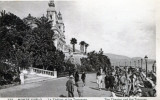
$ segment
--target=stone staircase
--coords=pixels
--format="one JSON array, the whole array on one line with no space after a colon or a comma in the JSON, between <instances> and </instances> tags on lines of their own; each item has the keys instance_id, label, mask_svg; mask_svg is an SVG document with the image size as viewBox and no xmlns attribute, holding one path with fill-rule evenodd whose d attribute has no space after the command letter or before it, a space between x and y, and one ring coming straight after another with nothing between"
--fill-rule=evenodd
<instances>
[{"instance_id":1,"label":"stone staircase","mask_svg":"<svg viewBox=\"0 0 160 100\"><path fill-rule=\"evenodd\" d=\"M24 84L35 83L36 82L40 82L53 79L54 78L41 76L34 74L25 74Z\"/></svg>"}]
</instances>

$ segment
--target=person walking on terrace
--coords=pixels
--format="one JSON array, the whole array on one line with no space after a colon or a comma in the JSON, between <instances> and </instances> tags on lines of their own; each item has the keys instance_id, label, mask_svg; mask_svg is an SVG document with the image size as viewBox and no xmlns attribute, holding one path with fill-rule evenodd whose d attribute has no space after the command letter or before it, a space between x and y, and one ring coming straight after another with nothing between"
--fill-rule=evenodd
<instances>
[{"instance_id":1,"label":"person walking on terrace","mask_svg":"<svg viewBox=\"0 0 160 100\"><path fill-rule=\"evenodd\" d=\"M75 76L75 83L78 82L79 78L79 74L78 71L76 71Z\"/></svg>"},{"instance_id":2,"label":"person walking on terrace","mask_svg":"<svg viewBox=\"0 0 160 100\"><path fill-rule=\"evenodd\" d=\"M105 84L105 87L107 91L109 88L109 76L107 72L104 80Z\"/></svg>"},{"instance_id":3,"label":"person walking on terrace","mask_svg":"<svg viewBox=\"0 0 160 100\"><path fill-rule=\"evenodd\" d=\"M103 89L102 88L102 83L103 81L102 80L103 78L100 72L99 73L98 71L97 75L96 79L97 77L97 82L99 90Z\"/></svg>"},{"instance_id":4,"label":"person walking on terrace","mask_svg":"<svg viewBox=\"0 0 160 100\"><path fill-rule=\"evenodd\" d=\"M66 91L68 91L68 97L74 97L74 87L73 76L72 74L69 78L69 79L66 83Z\"/></svg>"},{"instance_id":5,"label":"person walking on terrace","mask_svg":"<svg viewBox=\"0 0 160 100\"><path fill-rule=\"evenodd\" d=\"M81 80L82 79L84 86L85 84L86 72L85 74L84 70L81 76Z\"/></svg>"}]
</instances>

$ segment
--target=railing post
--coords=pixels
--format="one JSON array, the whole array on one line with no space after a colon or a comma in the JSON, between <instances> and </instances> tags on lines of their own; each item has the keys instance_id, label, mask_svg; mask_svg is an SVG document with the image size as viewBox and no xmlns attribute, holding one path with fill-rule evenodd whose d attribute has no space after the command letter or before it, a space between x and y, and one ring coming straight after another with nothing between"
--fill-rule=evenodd
<instances>
[{"instance_id":1,"label":"railing post","mask_svg":"<svg viewBox=\"0 0 160 100\"><path fill-rule=\"evenodd\" d=\"M53 74L54 78L57 78L57 72L54 68L54 70Z\"/></svg>"},{"instance_id":2,"label":"railing post","mask_svg":"<svg viewBox=\"0 0 160 100\"><path fill-rule=\"evenodd\" d=\"M24 84L24 73L21 72L20 75L21 84Z\"/></svg>"},{"instance_id":3,"label":"railing post","mask_svg":"<svg viewBox=\"0 0 160 100\"><path fill-rule=\"evenodd\" d=\"M35 74L33 67L30 67L30 74Z\"/></svg>"}]
</instances>

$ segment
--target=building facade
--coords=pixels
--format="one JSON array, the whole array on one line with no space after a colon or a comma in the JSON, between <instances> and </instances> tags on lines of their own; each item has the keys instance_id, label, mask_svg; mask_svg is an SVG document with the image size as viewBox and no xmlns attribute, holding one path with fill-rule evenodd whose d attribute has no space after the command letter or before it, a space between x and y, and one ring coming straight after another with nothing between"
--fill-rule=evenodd
<instances>
[{"instance_id":1,"label":"building facade","mask_svg":"<svg viewBox=\"0 0 160 100\"><path fill-rule=\"evenodd\" d=\"M64 36L65 31L65 27L63 21L61 12L57 12L55 8L55 4L54 1L50 1L48 4L49 8L48 6L47 12L47 15L46 15L49 20L52 21L52 29L54 32L53 41L55 45L55 47L59 50L64 51L65 45L66 45L65 38L65 34Z\"/></svg>"},{"instance_id":2,"label":"building facade","mask_svg":"<svg viewBox=\"0 0 160 100\"><path fill-rule=\"evenodd\" d=\"M66 49L65 34L64 36L65 31L65 27L63 21L61 12L58 12L56 11L54 1L50 1L48 4L47 14L46 17L50 20L48 21L52 21L52 29L54 32L54 36L52 37L53 39L54 44L57 49L64 52L64 51L68 49ZM31 14L30 14L25 18L22 20L29 25L32 29L38 26L35 24L36 17L31 16Z\"/></svg>"},{"instance_id":3,"label":"building facade","mask_svg":"<svg viewBox=\"0 0 160 100\"><path fill-rule=\"evenodd\" d=\"M58 12L56 11L55 4L53 0L51 0L50 2L49 0L48 7L48 8L46 12L47 13L46 15L46 19L47 17L49 21L52 21L52 29L54 32L54 36L52 38L55 46L58 50L63 51L66 55L66 53L70 53L73 52L73 48L69 45L66 44L65 37L65 26L63 20L62 15L60 11ZM38 26L35 23L36 17L31 16L31 14L30 14L25 18L22 20L29 25L32 29ZM81 53L80 51L76 49L75 52L77 53ZM44 18L44 15L43 16Z\"/></svg>"}]
</instances>

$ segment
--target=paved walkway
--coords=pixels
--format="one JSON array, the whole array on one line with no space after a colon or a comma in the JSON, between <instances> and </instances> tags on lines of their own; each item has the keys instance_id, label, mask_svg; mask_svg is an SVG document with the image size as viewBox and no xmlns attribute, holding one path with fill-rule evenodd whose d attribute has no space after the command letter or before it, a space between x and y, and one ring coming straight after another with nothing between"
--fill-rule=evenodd
<instances>
[{"instance_id":1,"label":"paved walkway","mask_svg":"<svg viewBox=\"0 0 160 100\"><path fill-rule=\"evenodd\" d=\"M3 97L66 97L67 95L66 87L65 86L66 82L68 79L67 77L63 77L63 78L54 79L47 81L40 82L29 84L21 85L12 87L5 89L1 89L0 92L0 96ZM84 88L84 97L107 97L111 96L111 92L104 89L103 88L100 92L98 89L96 82L96 74L87 74L86 82L86 86ZM75 92L74 90L75 97L78 97L77 89L75 86ZM104 88L104 83L103 86Z\"/></svg>"}]
</instances>

